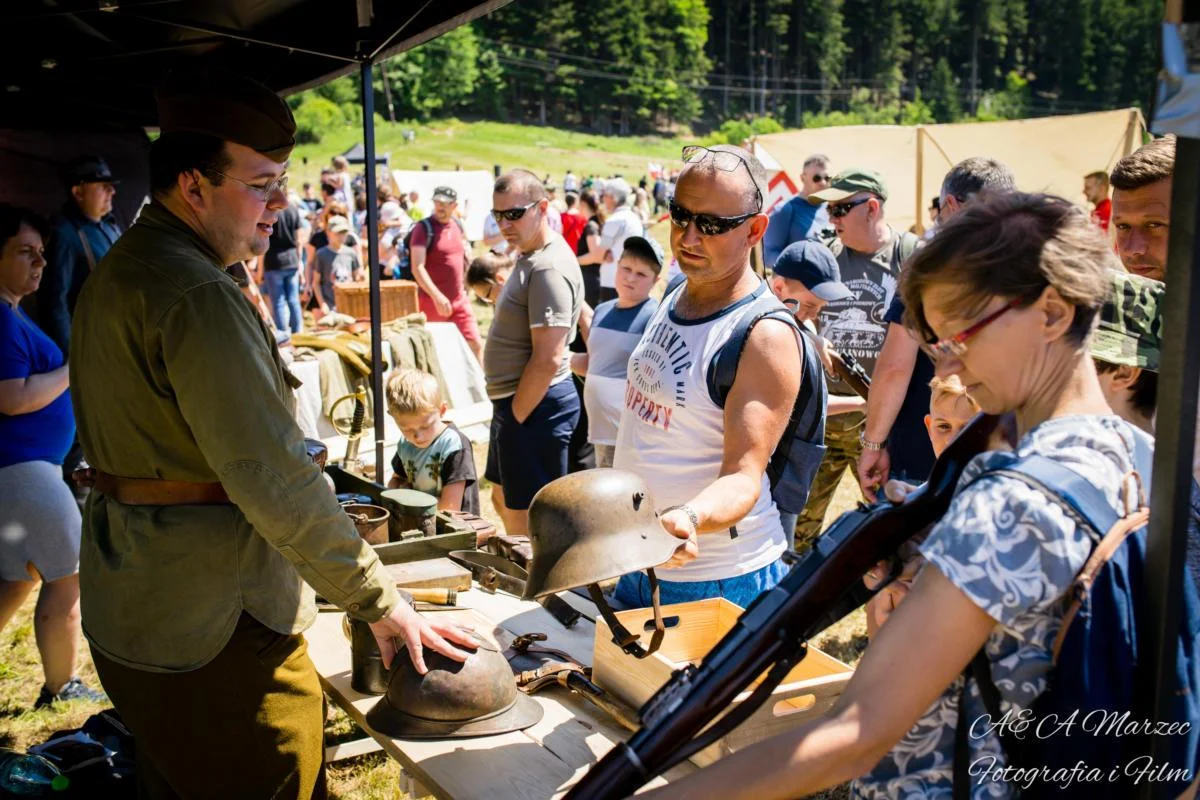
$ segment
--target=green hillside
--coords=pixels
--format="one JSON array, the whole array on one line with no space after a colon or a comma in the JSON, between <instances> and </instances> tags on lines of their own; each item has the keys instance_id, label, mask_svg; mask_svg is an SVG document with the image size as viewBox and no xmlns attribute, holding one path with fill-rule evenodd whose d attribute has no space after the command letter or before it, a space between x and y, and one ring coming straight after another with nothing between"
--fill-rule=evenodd
<instances>
[{"instance_id":1,"label":"green hillside","mask_svg":"<svg viewBox=\"0 0 1200 800\"><path fill-rule=\"evenodd\" d=\"M427 164L431 170L452 170L460 166L465 170L525 167L540 175L549 173L558 184L569 168L582 177L589 174L608 176L619 173L635 184L646 171L648 162L677 164L683 140L663 137L607 137L552 128L490 122L471 123L450 119L421 125L408 123L382 123L376 126L377 155L390 152L392 167L396 169L418 169ZM361 140L361 129L348 126L324 134L320 143L299 145L293 153L291 172L297 181L316 181L321 168L328 165L332 156L345 151ZM404 131L416 131L415 141L411 144L404 142Z\"/></svg>"}]
</instances>

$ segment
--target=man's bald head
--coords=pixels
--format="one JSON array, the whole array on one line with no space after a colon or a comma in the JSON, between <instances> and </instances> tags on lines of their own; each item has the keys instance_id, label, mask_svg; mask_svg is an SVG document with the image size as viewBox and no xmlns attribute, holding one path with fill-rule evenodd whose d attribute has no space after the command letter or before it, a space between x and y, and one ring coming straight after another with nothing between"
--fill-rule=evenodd
<instances>
[{"instance_id":1,"label":"man's bald head","mask_svg":"<svg viewBox=\"0 0 1200 800\"><path fill-rule=\"evenodd\" d=\"M736 178L743 189L744 213L761 213L768 191L766 171L759 160L743 148L722 144L698 150L685 165L679 176L680 181L690 172L709 174L720 172L728 173Z\"/></svg>"},{"instance_id":2,"label":"man's bald head","mask_svg":"<svg viewBox=\"0 0 1200 800\"><path fill-rule=\"evenodd\" d=\"M524 198L527 203L537 202L547 197L545 189L541 180L533 173L524 169L515 169L500 176L494 184L494 192L498 194L506 194L511 193Z\"/></svg>"}]
</instances>

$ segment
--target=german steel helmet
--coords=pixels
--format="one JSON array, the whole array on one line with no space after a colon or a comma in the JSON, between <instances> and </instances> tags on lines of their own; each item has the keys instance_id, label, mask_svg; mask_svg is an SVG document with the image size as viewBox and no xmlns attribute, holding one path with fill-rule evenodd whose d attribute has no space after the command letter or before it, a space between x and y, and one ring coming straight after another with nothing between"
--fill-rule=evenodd
<instances>
[{"instance_id":1,"label":"german steel helmet","mask_svg":"<svg viewBox=\"0 0 1200 800\"><path fill-rule=\"evenodd\" d=\"M462 663L426 648L424 652L428 672L423 676L418 673L405 652L396 654L386 693L366 715L368 724L375 730L395 738L408 739L462 738L500 734L530 727L541 720L543 712L537 701L517 691L514 675L504 655L488 643L483 643Z\"/></svg>"},{"instance_id":2,"label":"german steel helmet","mask_svg":"<svg viewBox=\"0 0 1200 800\"><path fill-rule=\"evenodd\" d=\"M533 557L525 592L526 599L597 583L662 564L671 557L682 542L660 526L653 499L642 479L632 472L615 469L593 469L567 475L544 486L534 497L529 508L530 541Z\"/></svg>"}]
</instances>

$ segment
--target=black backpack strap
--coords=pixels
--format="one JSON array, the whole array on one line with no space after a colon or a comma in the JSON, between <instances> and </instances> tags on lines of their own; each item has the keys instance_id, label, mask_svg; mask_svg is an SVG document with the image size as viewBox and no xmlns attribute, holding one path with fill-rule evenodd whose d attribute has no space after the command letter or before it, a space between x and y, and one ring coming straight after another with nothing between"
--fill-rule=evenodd
<instances>
[{"instance_id":1,"label":"black backpack strap","mask_svg":"<svg viewBox=\"0 0 1200 800\"><path fill-rule=\"evenodd\" d=\"M740 310L741 315L731 330L728 338L712 357L706 377L706 382L710 398L719 407L724 408L725 402L735 380L738 365L753 326L776 310L782 310L794 328L794 319L786 312L786 308L769 292L765 282L760 282L759 286L750 297L749 307Z\"/></svg>"}]
</instances>

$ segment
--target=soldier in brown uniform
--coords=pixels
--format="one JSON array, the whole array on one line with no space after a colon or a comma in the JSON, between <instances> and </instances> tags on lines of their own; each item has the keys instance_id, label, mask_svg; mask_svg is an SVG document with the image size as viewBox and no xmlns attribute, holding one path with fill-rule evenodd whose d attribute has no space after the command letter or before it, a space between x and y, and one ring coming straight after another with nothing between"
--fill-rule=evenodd
<instances>
[{"instance_id":1,"label":"soldier in brown uniform","mask_svg":"<svg viewBox=\"0 0 1200 800\"><path fill-rule=\"evenodd\" d=\"M469 633L425 621L401 600L373 550L360 539L308 455L293 415L292 378L278 357L272 335L223 268L266 251L273 222L287 203L285 170L296 127L287 105L267 88L231 74L208 72L174 78L158 95L162 135L150 150L153 201L95 269L78 302L72 333L71 379L81 442L98 475L85 512L81 559L82 621L102 683L136 738L141 797L323 798L322 693L302 635L316 614L312 588L371 625L388 663L396 651L393 637L403 638L418 669L423 670L421 643L462 661L467 655L449 642L471 645Z\"/></svg>"}]
</instances>

